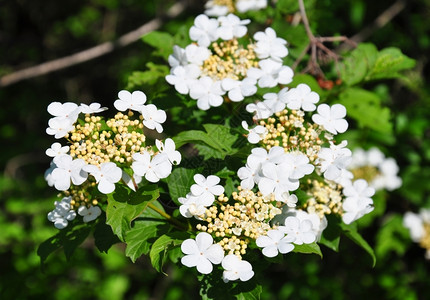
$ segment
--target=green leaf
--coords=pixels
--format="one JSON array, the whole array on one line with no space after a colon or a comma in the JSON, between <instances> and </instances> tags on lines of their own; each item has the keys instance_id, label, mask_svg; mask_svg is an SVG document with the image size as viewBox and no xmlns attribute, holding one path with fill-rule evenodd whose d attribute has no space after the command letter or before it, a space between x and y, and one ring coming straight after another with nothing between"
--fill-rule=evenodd
<instances>
[{"instance_id":1,"label":"green leaf","mask_svg":"<svg viewBox=\"0 0 430 300\"><path fill-rule=\"evenodd\" d=\"M61 248L63 248L64 253L67 259L69 260L77 248L88 236L91 231L91 226L87 224L82 224L71 226L69 223L69 226L59 231L59 233L40 244L37 250L37 253L40 258L42 265L51 253Z\"/></svg>"},{"instance_id":2,"label":"green leaf","mask_svg":"<svg viewBox=\"0 0 430 300\"><path fill-rule=\"evenodd\" d=\"M388 134L392 134L392 125L390 121L390 109L381 107L381 101L377 94L371 92L360 88L348 88L339 95L339 100L347 108L347 116L354 118L357 122L360 128L366 127L382 133Z\"/></svg>"},{"instance_id":3,"label":"green leaf","mask_svg":"<svg viewBox=\"0 0 430 300\"><path fill-rule=\"evenodd\" d=\"M341 77L343 81L348 85L354 85L363 81L368 73L372 68L378 55L378 51L376 47L372 44L362 43L353 51L345 58L344 63L341 68Z\"/></svg>"},{"instance_id":4,"label":"green leaf","mask_svg":"<svg viewBox=\"0 0 430 300\"><path fill-rule=\"evenodd\" d=\"M236 295L236 299L241 300L258 300L262 297L261 296L263 289L261 285L256 284L254 288L252 290L248 291L243 291ZM238 285L239 289L243 284L239 283Z\"/></svg>"},{"instance_id":5,"label":"green leaf","mask_svg":"<svg viewBox=\"0 0 430 300\"><path fill-rule=\"evenodd\" d=\"M223 159L227 155L232 155L237 152L237 149L241 146L237 142L239 135L232 134L230 129L223 125L217 124L204 124L203 127L205 128L206 132L198 130L194 130L186 131L180 133L176 136L173 139L177 147L179 147L187 143L191 143L203 145L208 146L219 153L215 157ZM210 154L206 148L206 154Z\"/></svg>"},{"instance_id":6,"label":"green leaf","mask_svg":"<svg viewBox=\"0 0 430 300\"><path fill-rule=\"evenodd\" d=\"M354 223L348 225L340 222L340 226L343 231L343 234L353 241L355 243L362 248L368 253L372 260L372 264L374 268L376 261L376 257L374 252L372 248L363 238L359 233L358 233L356 224Z\"/></svg>"},{"instance_id":7,"label":"green leaf","mask_svg":"<svg viewBox=\"0 0 430 300\"><path fill-rule=\"evenodd\" d=\"M153 31L141 37L143 38L141 39L146 43L157 49L158 50L154 52L154 55L157 55L162 57L167 60L168 56L173 52L174 40L174 38L169 34L165 32Z\"/></svg>"},{"instance_id":8,"label":"green leaf","mask_svg":"<svg viewBox=\"0 0 430 300\"><path fill-rule=\"evenodd\" d=\"M153 266L158 272L162 272L163 274L168 275L161 270L166 260L167 256L167 252L173 248L178 247L183 241L190 236L185 232L171 232L161 236L154 242L152 246L149 254L151 262Z\"/></svg>"},{"instance_id":9,"label":"green leaf","mask_svg":"<svg viewBox=\"0 0 430 300\"><path fill-rule=\"evenodd\" d=\"M156 185L152 184L149 184L142 187L136 192L131 191L121 186L118 185L114 193L108 195L108 205L106 210L107 222L112 228L113 232L119 237L121 241L124 241L125 234L131 227L131 222L141 214L147 207L150 202L156 200L159 196L159 191Z\"/></svg>"},{"instance_id":10,"label":"green leaf","mask_svg":"<svg viewBox=\"0 0 430 300\"><path fill-rule=\"evenodd\" d=\"M339 247L341 230L340 231L339 225L340 221L339 218L333 215L328 215L327 218L327 223L328 223L327 227L323 230L319 243L337 252L339 251Z\"/></svg>"},{"instance_id":11,"label":"green leaf","mask_svg":"<svg viewBox=\"0 0 430 300\"><path fill-rule=\"evenodd\" d=\"M149 253L151 245L155 241L157 237L165 233L169 230L170 226L166 222L163 217L151 209L146 209L142 214L134 223L132 228L126 233L125 240L127 247L125 253L133 262L143 254L147 255ZM165 211L162 206L157 200L151 203L156 206L161 210Z\"/></svg>"},{"instance_id":12,"label":"green leaf","mask_svg":"<svg viewBox=\"0 0 430 300\"><path fill-rule=\"evenodd\" d=\"M177 167L179 168L174 168L173 172L169 176L167 179L167 183L171 200L175 202L178 205L180 205L178 198L180 197L184 197L190 192L190 188L194 181L193 176L197 173L197 169L189 169L183 168Z\"/></svg>"},{"instance_id":13,"label":"green leaf","mask_svg":"<svg viewBox=\"0 0 430 300\"><path fill-rule=\"evenodd\" d=\"M165 65L157 65L151 62L147 62L146 67L150 70L144 71L138 71L132 72L132 74L128 77L128 81L126 89L130 90L143 85L154 85L161 77L164 81L164 77L169 74L169 68Z\"/></svg>"},{"instance_id":14,"label":"green leaf","mask_svg":"<svg viewBox=\"0 0 430 300\"><path fill-rule=\"evenodd\" d=\"M415 60L412 59L406 56L397 48L392 47L390 48L386 48L380 51L372 69L368 73L365 79L367 81L381 79L392 78L396 78L402 76L400 72L404 70L410 69L415 66Z\"/></svg>"},{"instance_id":15,"label":"green leaf","mask_svg":"<svg viewBox=\"0 0 430 300\"><path fill-rule=\"evenodd\" d=\"M293 252L300 253L308 254L312 254L313 253L319 255L322 259L322 253L318 244L314 242L314 243L309 244L295 245L294 246Z\"/></svg>"},{"instance_id":16,"label":"green leaf","mask_svg":"<svg viewBox=\"0 0 430 300\"><path fill-rule=\"evenodd\" d=\"M403 217L400 215L392 215L385 219L377 234L376 239L375 251L378 258L382 259L387 256L389 252L395 252L398 256L403 256L407 249L410 243L410 239L408 230L404 227L403 222Z\"/></svg>"},{"instance_id":17,"label":"green leaf","mask_svg":"<svg viewBox=\"0 0 430 300\"><path fill-rule=\"evenodd\" d=\"M106 223L106 218L105 214L101 214L103 215L98 218L95 228L94 233L95 244L99 251L102 252L108 253L108 251L111 247L113 245L120 242L120 241L117 236L113 234L112 228L108 225Z\"/></svg>"}]
</instances>

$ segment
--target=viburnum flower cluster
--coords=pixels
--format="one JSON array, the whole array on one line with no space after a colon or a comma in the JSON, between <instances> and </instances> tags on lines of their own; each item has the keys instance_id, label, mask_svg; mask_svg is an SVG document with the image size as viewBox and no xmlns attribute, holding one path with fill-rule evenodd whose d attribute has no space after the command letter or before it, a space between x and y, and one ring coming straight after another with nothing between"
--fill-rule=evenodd
<instances>
[{"instance_id":1,"label":"viburnum flower cluster","mask_svg":"<svg viewBox=\"0 0 430 300\"><path fill-rule=\"evenodd\" d=\"M221 105L224 100L238 102L256 93L258 87L265 88L275 87L279 84L289 84L292 80L293 72L290 67L283 65L282 59L289 54L285 40L277 36L275 31L269 27L262 31L255 33L252 39L247 36L247 25L251 20L242 20L232 14L216 18L211 18L203 14L196 17L194 24L189 31L190 38L195 42L183 48L174 45L173 53L168 60L172 70L166 77L167 82L174 86L177 91L182 94L187 94L196 101L199 109L204 110Z\"/></svg>"},{"instance_id":2,"label":"viburnum flower cluster","mask_svg":"<svg viewBox=\"0 0 430 300\"><path fill-rule=\"evenodd\" d=\"M403 218L403 226L409 230L410 236L413 242L419 243L420 247L426 249L425 258L430 260L430 209L422 208L418 214L411 212L406 212Z\"/></svg>"},{"instance_id":3,"label":"viburnum flower cluster","mask_svg":"<svg viewBox=\"0 0 430 300\"><path fill-rule=\"evenodd\" d=\"M253 128L249 128L248 124L244 123L244 127L248 132L248 141L259 146L253 149L247 160L247 164L238 171L242 187L249 188L257 187L263 196L274 195L276 201L288 204L293 199L301 204L296 208L305 210L309 213L318 215L322 222L327 214L336 214L342 217L343 222L349 224L373 210L373 202L371 198L375 191L364 179L352 181L353 177L347 168L352 158L352 153L347 147L347 141L336 142L334 138L337 134L345 132L348 126L345 107L339 103L331 106L324 104L316 105L319 101L319 95L311 90L306 84L300 84L294 88L283 88L277 93L268 93L262 96L264 100L254 104L248 104L246 110L254 114L254 121L258 124ZM306 195L305 199L297 200L296 190L304 191Z\"/></svg>"},{"instance_id":4,"label":"viburnum flower cluster","mask_svg":"<svg viewBox=\"0 0 430 300\"><path fill-rule=\"evenodd\" d=\"M254 10L259 10L267 7L267 0L208 0L205 5L205 14L209 16L223 16L229 13L237 13L235 12L243 13Z\"/></svg>"},{"instance_id":5,"label":"viburnum flower cluster","mask_svg":"<svg viewBox=\"0 0 430 300\"><path fill-rule=\"evenodd\" d=\"M399 168L394 158L386 158L383 152L375 147L366 150L359 148L353 150L351 163L348 165L348 169L353 175L354 179L362 178L369 182L369 185L376 190L380 190L385 189L389 191L395 190L401 186L402 182L401 178L398 176Z\"/></svg>"},{"instance_id":6,"label":"viburnum flower cluster","mask_svg":"<svg viewBox=\"0 0 430 300\"><path fill-rule=\"evenodd\" d=\"M83 222L89 222L95 219L102 213L98 205L101 197L96 197L95 188L102 194L109 194L113 192L117 184L124 184L134 191L143 179L152 183L157 183L160 179L168 177L172 170L172 165L180 164L181 156L175 149L175 145L172 139L167 138L164 143L159 140L155 140L155 146L147 144L144 128L155 130L160 134L163 130L162 124L166 121L166 114L163 110L159 110L154 104L145 104L147 99L145 94L140 91L130 92L123 90L118 93L118 99L114 103L115 108L119 111L113 118L106 119L96 114L107 110L97 103L79 105L69 102L64 103L54 102L48 106L48 111L53 117L49 120L46 132L57 139L65 138L68 144L64 146L58 142L53 143L51 147L45 153L52 158L51 167L45 172L45 177L49 185L59 190L64 197L61 201L55 201L56 208L48 214L48 219L53 222L55 227L61 229L65 227L76 217L76 213L83 217Z\"/></svg>"}]
</instances>

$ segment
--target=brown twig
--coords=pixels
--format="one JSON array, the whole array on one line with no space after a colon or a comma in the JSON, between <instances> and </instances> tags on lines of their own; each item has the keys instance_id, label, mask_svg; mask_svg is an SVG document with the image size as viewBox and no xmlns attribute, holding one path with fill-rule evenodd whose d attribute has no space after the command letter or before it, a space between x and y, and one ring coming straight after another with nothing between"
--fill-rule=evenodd
<instances>
[{"instance_id":1,"label":"brown twig","mask_svg":"<svg viewBox=\"0 0 430 300\"><path fill-rule=\"evenodd\" d=\"M177 2L168 10L164 16L157 17L138 28L128 33L123 35L114 41L106 42L96 46L74 54L47 62L31 67L11 73L0 78L0 87L4 87L18 82L27 79L43 75L79 64L110 53L116 49L126 46L137 41L145 34L160 28L163 23L164 18L174 18L184 11L186 6L183 2Z\"/></svg>"}]
</instances>

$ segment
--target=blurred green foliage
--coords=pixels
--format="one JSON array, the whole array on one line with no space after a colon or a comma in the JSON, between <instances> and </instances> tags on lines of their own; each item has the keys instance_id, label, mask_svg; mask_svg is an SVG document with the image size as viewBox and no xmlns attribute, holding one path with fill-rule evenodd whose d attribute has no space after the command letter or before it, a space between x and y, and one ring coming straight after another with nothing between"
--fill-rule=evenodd
<instances>
[{"instance_id":1,"label":"blurred green foliage","mask_svg":"<svg viewBox=\"0 0 430 300\"><path fill-rule=\"evenodd\" d=\"M142 38L146 43L140 42L84 64L0 89L0 135L3 147L0 153L0 164L4 173L0 176L0 299L199 299L200 288L194 271L179 265L174 268L168 264L162 268L169 276L157 273L152 267L149 256L138 257L134 251L119 243L105 249L107 253L99 253L100 245L94 242L95 228L68 261L62 249L56 251L41 264L36 250L39 245L58 232L46 218L56 198L54 191L46 186L43 174L49 163L43 152L53 141L44 133L48 117L46 106L53 101L100 102L110 108L118 90L124 88L149 90L156 85L161 86L168 68L162 66L172 44L187 45L187 29L195 16L202 11L202 2L190 2L192 7L177 19L167 22L163 29L171 34L152 33ZM302 75L314 90L321 90L330 102L344 101L354 126L361 129L350 132L347 138L354 141L350 148L378 146L387 156L395 158L399 164L403 185L398 191L378 194L375 204L383 204L381 211L359 224L365 238L375 250L377 262L373 269L370 257L350 240L341 237L340 252L336 253L325 247L321 247L323 257L298 253L288 255L283 264L271 264L265 273L257 274L253 284L262 287L261 299L424 299L428 290L429 264L424 258L424 250L411 243L407 232L400 223L404 212L430 206L430 109L429 66L426 57L430 50L430 3L425 0L407 1L403 11L384 27L376 29L367 41L377 46L364 45L346 54L340 74L333 64L323 66L327 79L334 81L340 77L344 82L329 91L321 89L315 79L307 75ZM165 9L172 2L126 0L56 1L21 1L0 1L0 75L78 51L117 37L143 24ZM305 1L311 26L315 34L323 36L340 35L352 36L373 22L394 1L344 1ZM291 45L288 63L292 64L308 43L303 26L285 27L285 19L297 10L296 0L279 0L279 9L268 8L264 14L250 13L250 17L262 23L273 21L273 26ZM164 100L160 107L173 107L169 112L176 117L177 126L169 130L174 133L181 131L181 120L193 119L198 124L209 123L200 112L174 107L168 92L156 87L158 94L152 97ZM416 67L402 78L391 80L378 80L378 63L383 64L385 56L396 56L399 61L386 77L397 77L397 72L411 66L412 62L402 53L416 60ZM349 61L358 59L364 63L359 69L347 70ZM369 108L369 114L360 115L361 108L354 113L354 106ZM160 41L165 48L163 52L153 53ZM348 99L352 94L362 100L352 103ZM187 173L189 169L176 169L173 174ZM378 115L372 113L374 106L385 113ZM149 249L140 248L138 253L148 253ZM363 61L360 51L370 58ZM360 82L365 90L353 86ZM151 260L164 259L153 254ZM236 149L222 149L227 154ZM272 20L263 19L265 14L271 16ZM132 264L127 255L137 262ZM203 147L200 152L211 150Z\"/></svg>"}]
</instances>

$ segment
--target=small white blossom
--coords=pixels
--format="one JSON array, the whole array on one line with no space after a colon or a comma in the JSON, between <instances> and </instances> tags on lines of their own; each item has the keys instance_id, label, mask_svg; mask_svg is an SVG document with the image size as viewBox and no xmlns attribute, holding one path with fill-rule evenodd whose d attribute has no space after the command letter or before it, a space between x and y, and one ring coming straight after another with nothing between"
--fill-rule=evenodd
<instances>
[{"instance_id":1,"label":"small white blossom","mask_svg":"<svg viewBox=\"0 0 430 300\"><path fill-rule=\"evenodd\" d=\"M345 224L349 224L360 218L374 209L373 205L373 201L370 197L374 195L375 191L373 188L369 187L367 182L363 179L358 179L351 185L344 188L343 192L346 197L342 204L343 212L342 219Z\"/></svg>"},{"instance_id":2,"label":"small white blossom","mask_svg":"<svg viewBox=\"0 0 430 300\"><path fill-rule=\"evenodd\" d=\"M262 167L262 172L263 176L259 179L258 186L260 191L264 196L274 192L275 196L275 199L279 201L283 200L282 196L284 192L295 191L299 186L299 180L289 178L292 170L285 165L276 165L271 162L266 162Z\"/></svg>"},{"instance_id":3,"label":"small white blossom","mask_svg":"<svg viewBox=\"0 0 430 300\"><path fill-rule=\"evenodd\" d=\"M410 212L406 212L404 217L403 220L403 226L409 229L410 234L412 241L416 242L420 242L422 238L424 238L426 234L425 228L424 225L430 224L430 209L429 209L424 208L420 209L419 214L417 214Z\"/></svg>"},{"instance_id":4,"label":"small white blossom","mask_svg":"<svg viewBox=\"0 0 430 300\"><path fill-rule=\"evenodd\" d=\"M211 54L210 50L207 47L199 46L195 44L189 44L185 49L185 55L188 62L189 63L194 64L200 67L203 63Z\"/></svg>"},{"instance_id":5,"label":"small white blossom","mask_svg":"<svg viewBox=\"0 0 430 300\"><path fill-rule=\"evenodd\" d=\"M161 154L162 153L166 154L170 162L174 165L178 165L181 161L181 156L180 152L176 150L176 147L174 141L170 138L166 138L164 145L160 140L156 139L156 145Z\"/></svg>"},{"instance_id":6,"label":"small white blossom","mask_svg":"<svg viewBox=\"0 0 430 300\"><path fill-rule=\"evenodd\" d=\"M46 155L50 157L55 157L60 155L67 154L69 150L69 146L62 146L60 143L56 142L52 144L50 148L45 151Z\"/></svg>"},{"instance_id":7,"label":"small white blossom","mask_svg":"<svg viewBox=\"0 0 430 300\"><path fill-rule=\"evenodd\" d=\"M219 16L218 20L220 24L217 30L217 34L221 39L226 40L230 40L234 38L241 38L247 33L247 29L246 25L250 23L249 19L244 20L240 20L240 18L232 14L225 16Z\"/></svg>"},{"instance_id":8,"label":"small white blossom","mask_svg":"<svg viewBox=\"0 0 430 300\"><path fill-rule=\"evenodd\" d=\"M288 166L287 168L291 170L291 173L289 177L292 179L299 179L305 176L310 174L314 171L314 167L313 165L309 163L309 158L304 154L300 152L294 152L290 153L287 153L284 155L285 159L283 163L281 164Z\"/></svg>"},{"instance_id":9,"label":"small white blossom","mask_svg":"<svg viewBox=\"0 0 430 300\"><path fill-rule=\"evenodd\" d=\"M281 200L278 200L284 203L289 207L292 208L296 207L298 200L297 196L294 194L290 194L287 192L283 192L281 196Z\"/></svg>"},{"instance_id":10,"label":"small white blossom","mask_svg":"<svg viewBox=\"0 0 430 300\"><path fill-rule=\"evenodd\" d=\"M208 274L212 272L213 268L212 264L220 264L224 256L224 252L222 248L219 244L214 244L213 239L211 235L205 232L201 232L197 235L195 240L191 239L185 240L181 245L181 249L185 256L181 260L182 264L188 267L197 267L197 271L203 274Z\"/></svg>"},{"instance_id":11,"label":"small white blossom","mask_svg":"<svg viewBox=\"0 0 430 300\"><path fill-rule=\"evenodd\" d=\"M290 252L294 249L294 245L292 243L294 240L294 238L287 235L283 232L279 230L269 230L266 235L262 235L257 238L256 243L258 247L263 248L262 253L267 257L274 257L278 255L278 253L286 254L286 253Z\"/></svg>"},{"instance_id":12,"label":"small white blossom","mask_svg":"<svg viewBox=\"0 0 430 300\"><path fill-rule=\"evenodd\" d=\"M213 0L210 0L205 3L205 9L204 14L205 14L209 16L214 16L216 17L220 16L224 16L228 14L229 10L227 6L217 4L217 2Z\"/></svg>"},{"instance_id":13,"label":"small white blossom","mask_svg":"<svg viewBox=\"0 0 430 300\"><path fill-rule=\"evenodd\" d=\"M51 118L48 122L48 126L50 126L46 129L46 133L50 135L55 135L53 136L57 139L61 138L65 136L71 131L74 129L74 120L72 123L72 120L67 118Z\"/></svg>"},{"instance_id":14,"label":"small white blossom","mask_svg":"<svg viewBox=\"0 0 430 300\"><path fill-rule=\"evenodd\" d=\"M122 176L122 171L115 163L111 162L104 162L98 166L94 165L84 165L83 170L91 174L95 178L98 185L98 189L101 193L106 194L112 193L115 189L115 183L121 180Z\"/></svg>"},{"instance_id":15,"label":"small white blossom","mask_svg":"<svg viewBox=\"0 0 430 300\"><path fill-rule=\"evenodd\" d=\"M189 33L191 40L195 41L201 46L208 47L213 41L218 40L217 31L219 24L217 20L208 18L205 14L200 14L195 18L194 25L190 28Z\"/></svg>"},{"instance_id":16,"label":"small white blossom","mask_svg":"<svg viewBox=\"0 0 430 300\"><path fill-rule=\"evenodd\" d=\"M190 87L190 94L191 98L197 100L197 105L199 109L203 110L207 110L211 107L216 107L220 106L223 102L222 96L225 92L221 89L221 81L214 81L207 76L202 77L191 86Z\"/></svg>"},{"instance_id":17,"label":"small white blossom","mask_svg":"<svg viewBox=\"0 0 430 300\"><path fill-rule=\"evenodd\" d=\"M320 163L320 171L324 173L324 177L329 180L337 180L342 173L342 170L346 168L351 160L351 152L347 147L346 149L347 141L342 141L339 145L335 145L331 142L330 148L323 148L319 151L318 156L317 163Z\"/></svg>"},{"instance_id":18,"label":"small white blossom","mask_svg":"<svg viewBox=\"0 0 430 300\"><path fill-rule=\"evenodd\" d=\"M237 256L233 254L231 254L224 257L221 264L224 269L223 274L223 278L224 282L232 281L237 280L243 281L247 281L253 277L254 273L252 269L252 265L248 261L242 260Z\"/></svg>"},{"instance_id":19,"label":"small white blossom","mask_svg":"<svg viewBox=\"0 0 430 300\"><path fill-rule=\"evenodd\" d=\"M270 87L274 87L279 84L287 84L291 82L294 74L293 70L290 67L282 65L282 63L270 59L267 59L259 61L259 68L255 68L255 67L248 69L247 76L253 78L257 80L259 86L263 88Z\"/></svg>"},{"instance_id":20,"label":"small white blossom","mask_svg":"<svg viewBox=\"0 0 430 300\"><path fill-rule=\"evenodd\" d=\"M344 119L346 115L346 109L343 105L339 104L335 104L331 107L326 104L320 104L317 109L318 114L313 114L312 119L315 123L324 127L324 129L333 134L342 133L346 131L348 127L348 122Z\"/></svg>"},{"instance_id":21,"label":"small white blossom","mask_svg":"<svg viewBox=\"0 0 430 300\"><path fill-rule=\"evenodd\" d=\"M52 103L48 105L47 111L52 115L55 117L50 120L55 119L66 119L70 120L70 123L75 123L81 111L81 109L76 103L68 102L64 103L56 102L52 102Z\"/></svg>"},{"instance_id":22,"label":"small white blossom","mask_svg":"<svg viewBox=\"0 0 430 300\"><path fill-rule=\"evenodd\" d=\"M71 196L67 197L65 197L60 201L55 201L54 204L56 206L54 210L50 212L47 216L49 221L53 222L55 227L59 229L63 229L63 228L67 227L69 221L72 221L76 216L76 212L73 210L71 210L70 200L71 202Z\"/></svg>"},{"instance_id":23,"label":"small white blossom","mask_svg":"<svg viewBox=\"0 0 430 300\"><path fill-rule=\"evenodd\" d=\"M171 67L174 68L178 66L184 66L188 64L188 61L185 53L185 49L182 48L176 45L174 45L173 48L173 52L168 58L168 62Z\"/></svg>"},{"instance_id":24,"label":"small white blossom","mask_svg":"<svg viewBox=\"0 0 430 300\"><path fill-rule=\"evenodd\" d=\"M266 136L268 132L267 128L261 125L258 125L253 128L254 129L249 129L248 125L245 120L242 123L242 127L249 132L249 133L247 137L248 141L253 144L257 144L260 141Z\"/></svg>"},{"instance_id":25,"label":"small white blossom","mask_svg":"<svg viewBox=\"0 0 430 300\"><path fill-rule=\"evenodd\" d=\"M315 111L316 107L315 105L319 100L319 95L315 92L311 91L310 87L305 84L300 84L295 88L289 90L286 96L287 106L290 109L297 110L301 109L305 111Z\"/></svg>"},{"instance_id":26,"label":"small white blossom","mask_svg":"<svg viewBox=\"0 0 430 300\"><path fill-rule=\"evenodd\" d=\"M101 209L97 206L90 205L89 209L85 206L80 206L78 209L78 214L82 216L83 216L83 221L86 223L90 222L94 220L99 216L101 215Z\"/></svg>"},{"instance_id":27,"label":"small white blossom","mask_svg":"<svg viewBox=\"0 0 430 300\"><path fill-rule=\"evenodd\" d=\"M147 99L146 95L141 91L135 91L131 94L130 92L125 90L121 90L118 94L118 99L114 103L114 107L119 111L125 111L129 109L132 110L136 111L140 111L144 105Z\"/></svg>"},{"instance_id":28,"label":"small white blossom","mask_svg":"<svg viewBox=\"0 0 430 300\"><path fill-rule=\"evenodd\" d=\"M73 159L70 155L64 154L65 155L56 156L53 161L56 167L51 174L54 185L57 190L64 191L69 189L71 182L75 185L79 185L86 181L88 174L82 169L86 164L83 159Z\"/></svg>"},{"instance_id":29,"label":"small white blossom","mask_svg":"<svg viewBox=\"0 0 430 300\"><path fill-rule=\"evenodd\" d=\"M149 129L155 129L159 133L163 132L163 128L161 124L165 122L167 118L167 116L164 110L158 110L156 106L152 104L148 104L150 105L143 106L141 109L141 113L143 117L143 121L142 121L144 126Z\"/></svg>"},{"instance_id":30,"label":"small white blossom","mask_svg":"<svg viewBox=\"0 0 430 300\"><path fill-rule=\"evenodd\" d=\"M282 88L280 92L276 93L267 93L263 95L264 100L263 103L269 108L272 113L276 113L281 111L285 109L286 104L286 96L288 89L289 88Z\"/></svg>"},{"instance_id":31,"label":"small white blossom","mask_svg":"<svg viewBox=\"0 0 430 300\"><path fill-rule=\"evenodd\" d=\"M280 230L284 232L291 238L293 243L299 245L304 244L308 244L312 243L316 241L316 236L312 229L312 222L308 220L300 220L298 217L290 216L285 219L285 226L281 227L280 226Z\"/></svg>"},{"instance_id":32,"label":"small white blossom","mask_svg":"<svg viewBox=\"0 0 430 300\"><path fill-rule=\"evenodd\" d=\"M190 64L185 66L179 66L175 67L171 70L171 74L166 76L166 80L169 84L174 85L176 91L182 94L188 94L189 92L190 86L194 85L197 81L197 79L200 75L201 72L199 67L194 64Z\"/></svg>"},{"instance_id":33,"label":"small white blossom","mask_svg":"<svg viewBox=\"0 0 430 300\"><path fill-rule=\"evenodd\" d=\"M238 12L243 13L254 10L259 10L267 7L267 0L237 0L236 3L236 8Z\"/></svg>"},{"instance_id":34,"label":"small white blossom","mask_svg":"<svg viewBox=\"0 0 430 300\"><path fill-rule=\"evenodd\" d=\"M210 175L206 178L200 174L194 175L194 181L197 183L192 185L190 189L193 196L198 196L206 202L207 201L212 203L215 199L215 196L221 195L224 191L224 187L217 184L220 182L220 178L214 175Z\"/></svg>"},{"instance_id":35,"label":"small white blossom","mask_svg":"<svg viewBox=\"0 0 430 300\"><path fill-rule=\"evenodd\" d=\"M167 155L163 153L159 153L152 158L148 152L144 152L143 154L139 153L134 153L132 157L134 161L133 162L131 167L135 173L139 176L143 176L149 181L154 183L159 181L160 179L168 177L170 175L172 168L172 164L170 163Z\"/></svg>"},{"instance_id":36,"label":"small white blossom","mask_svg":"<svg viewBox=\"0 0 430 300\"><path fill-rule=\"evenodd\" d=\"M205 201L205 199L197 196L193 196L191 193L187 193L186 197L179 197L178 200L182 205L179 208L181 215L187 218L190 218L194 216L197 218L204 215L206 211L206 207L212 205L213 201Z\"/></svg>"},{"instance_id":37,"label":"small white blossom","mask_svg":"<svg viewBox=\"0 0 430 300\"><path fill-rule=\"evenodd\" d=\"M102 108L100 103L91 103L90 105L82 104L80 105L81 111L82 113L86 114L90 114L99 113L104 111L108 109L109 108L103 107Z\"/></svg>"},{"instance_id":38,"label":"small white blossom","mask_svg":"<svg viewBox=\"0 0 430 300\"><path fill-rule=\"evenodd\" d=\"M234 102L238 102L241 101L246 97L254 95L257 91L256 83L258 82L255 79L247 77L240 81L229 78L223 79L221 85L224 90L228 92L228 98Z\"/></svg>"},{"instance_id":39,"label":"small white blossom","mask_svg":"<svg viewBox=\"0 0 430 300\"><path fill-rule=\"evenodd\" d=\"M246 106L246 110L250 113L255 113L254 117L256 120L265 119L269 118L272 114L272 112L271 107L267 106L264 102L258 102L256 103L251 103Z\"/></svg>"},{"instance_id":40,"label":"small white blossom","mask_svg":"<svg viewBox=\"0 0 430 300\"><path fill-rule=\"evenodd\" d=\"M284 39L277 37L276 32L272 28L268 27L264 32L258 32L254 34L254 38L257 42L256 41L256 46L254 50L257 54L260 59L270 58L278 62L282 62L282 58L288 55L288 50L285 46L287 42Z\"/></svg>"}]
</instances>

